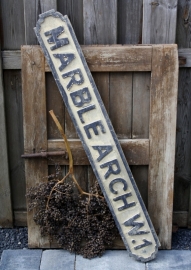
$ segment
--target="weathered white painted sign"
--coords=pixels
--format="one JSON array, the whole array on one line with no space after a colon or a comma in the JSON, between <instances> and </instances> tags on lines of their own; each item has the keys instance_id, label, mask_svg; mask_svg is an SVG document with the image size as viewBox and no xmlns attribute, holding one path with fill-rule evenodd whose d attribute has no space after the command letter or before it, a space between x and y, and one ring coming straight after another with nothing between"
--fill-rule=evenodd
<instances>
[{"instance_id":1,"label":"weathered white painted sign","mask_svg":"<svg viewBox=\"0 0 191 270\"><path fill-rule=\"evenodd\" d=\"M144 262L154 259L160 244L149 217L134 180L124 155L106 111L83 55L71 25L67 16L63 16L59 13L52 10L41 14L35 30L37 37L49 64L61 94L76 128L95 174L98 180L125 245L131 256Z\"/></svg>"}]
</instances>

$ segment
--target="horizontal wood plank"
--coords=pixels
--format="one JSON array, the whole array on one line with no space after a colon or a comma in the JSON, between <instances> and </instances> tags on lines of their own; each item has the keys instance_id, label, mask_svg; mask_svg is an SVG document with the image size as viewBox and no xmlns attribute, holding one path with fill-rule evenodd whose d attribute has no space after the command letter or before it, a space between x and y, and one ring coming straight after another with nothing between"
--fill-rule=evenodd
<instances>
[{"instance_id":1,"label":"horizontal wood plank","mask_svg":"<svg viewBox=\"0 0 191 270\"><path fill-rule=\"evenodd\" d=\"M173 224L178 226L179 228L183 227L187 227L188 213L187 211L174 211L173 214ZM26 227L27 225L27 212L25 211L14 211L14 226L22 226ZM124 248L124 246L122 240L118 238L118 239L115 240L115 245L114 245L116 249L120 248L118 249ZM52 244L51 247L52 248L53 248Z\"/></svg>"},{"instance_id":2,"label":"horizontal wood plank","mask_svg":"<svg viewBox=\"0 0 191 270\"><path fill-rule=\"evenodd\" d=\"M182 48L184 49L180 49L178 50L179 56L179 66L182 67L191 67L191 49L189 48Z\"/></svg>"},{"instance_id":3,"label":"horizontal wood plank","mask_svg":"<svg viewBox=\"0 0 191 270\"><path fill-rule=\"evenodd\" d=\"M102 71L106 72L113 71L151 71L151 58L152 46L120 46L122 45L114 46L97 46L82 46L82 50L83 52L89 67L91 71ZM3 69L21 69L21 58L20 60L21 55L20 51L2 51L3 65ZM47 72L51 71L46 61L45 64L45 71Z\"/></svg>"},{"instance_id":4,"label":"horizontal wood plank","mask_svg":"<svg viewBox=\"0 0 191 270\"><path fill-rule=\"evenodd\" d=\"M7 51L3 51L1 52L2 60L2 68L5 69L21 69L21 50L8 51L7 49Z\"/></svg>"},{"instance_id":5,"label":"horizontal wood plank","mask_svg":"<svg viewBox=\"0 0 191 270\"><path fill-rule=\"evenodd\" d=\"M21 52L20 50L10 51L6 50L1 52L2 58L2 65L3 69L21 69ZM178 50L179 60L179 66L182 67L191 67L191 49L189 48L183 48L185 49L180 49ZM90 48L98 48L98 46L86 46L82 46L82 49L86 57L89 52ZM91 65L93 55L93 52L91 57L90 55L90 59L88 58L89 61L91 61L89 64L89 69L90 67L91 71L103 71L101 70L93 70L98 68L97 65ZM45 62L45 70L46 72L50 72L50 69L46 61ZM152 69L149 67L144 67L144 70L138 70L140 71L144 71L148 68L148 72L149 71ZM121 70L116 70L118 71L122 71L122 65L126 68L122 63L121 65ZM124 46L116 46L115 48L117 47L126 47ZM114 49L114 46L110 46L110 47L113 47ZM109 46L105 46L108 48ZM109 66L106 68L110 68ZM111 58L110 61L112 60Z\"/></svg>"},{"instance_id":6,"label":"horizontal wood plank","mask_svg":"<svg viewBox=\"0 0 191 270\"><path fill-rule=\"evenodd\" d=\"M138 140L119 140L121 144L124 153L126 157L129 164L132 165L148 165L149 163L149 140L147 139L140 139ZM89 165L89 161L84 150L80 140L69 140L70 147L73 155L74 165ZM63 140L48 140L48 151L57 151L66 150L65 147ZM59 157L54 157L53 159L57 164L57 162L61 165L68 165L69 159L68 161L68 156L66 153L66 155ZM49 161L50 166L52 163L52 161Z\"/></svg>"}]
</instances>

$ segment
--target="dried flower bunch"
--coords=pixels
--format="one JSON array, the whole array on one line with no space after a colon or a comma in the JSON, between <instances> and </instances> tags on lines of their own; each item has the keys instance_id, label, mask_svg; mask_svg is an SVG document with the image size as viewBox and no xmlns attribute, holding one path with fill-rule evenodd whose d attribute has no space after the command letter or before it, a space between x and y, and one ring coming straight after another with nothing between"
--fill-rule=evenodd
<instances>
[{"instance_id":1,"label":"dried flower bunch","mask_svg":"<svg viewBox=\"0 0 191 270\"><path fill-rule=\"evenodd\" d=\"M47 183L42 183L27 190L28 208L29 211L34 210L34 220L36 224L40 226L41 232L43 236L49 236L51 240L56 240L62 248L82 255L87 258L92 258L103 254L107 246L111 246L117 235L117 229L114 221L97 181L95 181L94 186L90 189L89 193L83 191L75 178L73 171L73 163L70 148L65 136L59 125L59 128L64 138L69 157L69 171L65 177L59 180L61 173L60 167L58 165L55 174L51 176ZM58 126L59 124L52 111L51 114L54 120L57 125Z\"/></svg>"}]
</instances>

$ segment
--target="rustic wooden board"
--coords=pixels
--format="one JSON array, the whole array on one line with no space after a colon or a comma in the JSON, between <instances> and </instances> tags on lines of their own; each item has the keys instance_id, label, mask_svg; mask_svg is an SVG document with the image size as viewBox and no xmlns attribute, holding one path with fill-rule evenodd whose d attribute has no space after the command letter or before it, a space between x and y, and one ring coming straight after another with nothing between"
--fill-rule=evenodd
<instances>
[{"instance_id":1,"label":"rustic wooden board","mask_svg":"<svg viewBox=\"0 0 191 270\"><path fill-rule=\"evenodd\" d=\"M151 59L152 49L150 45L144 47L138 46L118 46L111 46L107 47L97 46L82 46L82 50L86 59L88 65L91 71L105 72L108 71L113 72L128 71L132 72L133 71L151 71Z\"/></svg>"},{"instance_id":2,"label":"rustic wooden board","mask_svg":"<svg viewBox=\"0 0 191 270\"><path fill-rule=\"evenodd\" d=\"M179 87L178 100L177 117L177 129L176 152L176 160L175 183L175 195L174 202L175 206L174 208L176 211L183 207L182 211L183 210L189 210L188 217L188 226L191 227L191 165L191 123L191 106L190 97L191 93L189 85L190 84L191 68L181 68L179 72ZM191 23L190 15L191 9L191 5L190 1L183 0L178 2L177 25L177 33L176 40L180 49L180 52L184 58L186 55L186 63L183 67L189 67L190 59L190 55L191 45L190 41L191 35Z\"/></svg>"},{"instance_id":3,"label":"rustic wooden board","mask_svg":"<svg viewBox=\"0 0 191 270\"><path fill-rule=\"evenodd\" d=\"M47 135L48 139L60 139L62 138L59 131L56 127L54 122L53 122L51 117L49 113L48 112L53 109L55 114L59 120L64 129L65 125L65 108L64 103L61 97L54 79L52 75L52 73L46 73L45 77L46 81L46 96L47 116ZM56 107L55 105L56 103Z\"/></svg>"},{"instance_id":4,"label":"rustic wooden board","mask_svg":"<svg viewBox=\"0 0 191 270\"><path fill-rule=\"evenodd\" d=\"M162 247L167 249L171 249L172 212L173 202L174 166L175 144L176 117L177 97L177 83L178 65L176 53L177 47L176 45L172 46L159 45L153 47L151 86L150 129L150 161L149 168L148 199L148 209L152 220L159 237Z\"/></svg>"},{"instance_id":5,"label":"rustic wooden board","mask_svg":"<svg viewBox=\"0 0 191 270\"><path fill-rule=\"evenodd\" d=\"M83 31L84 33L83 24L83 0L61 0L57 0L57 4L58 10L61 14L66 15L68 15L74 30L79 43L82 44L84 44L84 36Z\"/></svg>"},{"instance_id":6,"label":"rustic wooden board","mask_svg":"<svg viewBox=\"0 0 191 270\"><path fill-rule=\"evenodd\" d=\"M47 134L46 111L46 104L45 81L44 61L44 57L41 51L38 46L29 46L27 47L23 46L22 49L23 54L22 55L22 77L23 99L23 115L24 137L24 141L25 153L29 153L43 151L47 151ZM45 159L40 162L35 159L31 160L26 160L25 163L26 183L28 188L46 180L46 176L48 175L48 171L47 160ZM28 234L29 238L28 245L30 247L50 247L49 239L45 237L43 239L40 235L40 231L38 226L36 226L33 220L33 213L28 211Z\"/></svg>"},{"instance_id":7,"label":"rustic wooden board","mask_svg":"<svg viewBox=\"0 0 191 270\"><path fill-rule=\"evenodd\" d=\"M141 44L142 34L142 10L143 0L138 0L134 1L130 0L118 0L118 8L117 12L118 16L117 35L117 40L119 44Z\"/></svg>"},{"instance_id":8,"label":"rustic wooden board","mask_svg":"<svg viewBox=\"0 0 191 270\"><path fill-rule=\"evenodd\" d=\"M167 200L166 189L168 185L168 190L172 196L173 189L173 178L172 174L173 166L173 131L175 128L174 122L175 109L175 93L173 92L171 96L169 95L165 96L167 100L166 103L168 105L170 101L170 96L173 100L169 106L169 112L168 116L172 115L173 110L173 119L163 117L162 113L151 113L151 119L150 132L152 132L150 144L153 148L149 150L151 155L149 169L150 167L150 179L148 184L149 188L149 209L153 211L151 215L157 228L161 227L160 228L159 236L162 240L162 248L169 248L170 243L171 235L172 213L170 216L168 212L172 211L172 197L171 195L171 199ZM175 67L175 72L177 72L176 67L177 69L176 47L170 46L160 45L162 46L152 46L153 54L153 61L151 75L152 80L151 87L151 104L158 102L156 106L159 106L158 109L162 111L159 104L161 100L164 102L164 99L160 93L160 91L164 91L166 89L166 92L171 93L172 89L176 89L176 85L177 81L173 76L170 69L171 65ZM158 159L165 160L169 167L169 171L166 176L167 181L165 183L160 176L159 172L161 172L157 166L156 156L155 151L157 143L154 134L160 130L160 124L163 120L168 121L162 124L162 128L167 128L164 124L168 122L168 128L172 123L171 133L172 137L170 142L168 141L171 148L170 160L168 160L168 152L162 152L160 148L162 144L158 144L159 150L157 150L157 154L162 153ZM73 151L79 152L76 150L78 149L81 154L82 159L76 162L77 164L83 162L86 164L87 158L83 155L83 151L80 145L77 147L74 146L77 142L75 138L71 140ZM84 176L85 179L89 179L87 188L92 182L94 177L90 168L88 171L88 178L84 170L79 167L77 171L79 170L79 174ZM142 176L144 175L144 179L142 182L137 179L137 183L139 187L146 185L147 186L146 178L147 172L146 166L142 167L142 165L140 168ZM61 141L53 140L55 141L49 140L48 143L48 150L57 149L63 148L59 145ZM108 84L110 83L108 77L108 73L105 73L106 75L103 80L100 84L103 85L108 93ZM133 80L137 90L140 86L139 79L140 81L139 74L135 74L135 79L137 75L137 79ZM156 190L156 185L155 178L157 174L159 179L157 186L159 185L160 189L158 192L160 195L157 196L155 190ZM146 77L145 81L147 88L144 83L145 88L140 91L146 91L151 81ZM164 228L168 228L169 233L167 236L164 231L162 235L161 232ZM165 213L167 212L167 216L163 215L159 215L161 207ZM154 99L155 91L156 88L158 95L159 93L160 98ZM172 53L172 58L163 58L167 55ZM166 67L165 71L161 72L163 70L157 62L161 63L162 67ZM139 169L135 168L134 174L139 175L138 171ZM145 136L148 136L148 126L145 131ZM147 198L146 193L142 192L146 202ZM160 58L156 58L157 53L156 52L158 49ZM142 131L138 131L137 136L141 136ZM157 211L158 217L155 216L155 209L159 209ZM170 63L170 59L174 59L174 63ZM160 192L162 185L164 186L164 190L162 189L161 193ZM106 96L106 105L109 101ZM134 140L130 140L133 144L135 142L135 138ZM164 176L165 171L162 169L162 173ZM170 81L168 80L169 76L172 76ZM162 140L165 145L165 138ZM133 154L135 149L132 148L132 152ZM155 121L159 121L158 126ZM153 111L152 104L151 108L151 112ZM140 139L137 141L145 141ZM170 211L166 211L167 207ZM163 131L160 135L163 136ZM127 147L128 151L131 148ZM163 196L163 201L160 197ZM137 151L140 150L138 146ZM155 125L151 124L155 122ZM144 140L148 142L148 139ZM148 164L146 161L144 164ZM83 185L86 185L85 181ZM168 86L165 88L164 85ZM78 158L80 155L77 154ZM91 175L92 179L89 178ZM129 139L127 141L129 144ZM154 82L155 76L156 78ZM167 139L169 138L167 135ZM165 236L163 239L163 235ZM135 95L136 97L136 90ZM132 163L133 165L133 158ZM136 104L135 107L136 110Z\"/></svg>"},{"instance_id":9,"label":"rustic wooden board","mask_svg":"<svg viewBox=\"0 0 191 270\"><path fill-rule=\"evenodd\" d=\"M117 42L117 0L104 1L94 0L83 0L83 12L84 34L84 44L116 44Z\"/></svg>"},{"instance_id":10,"label":"rustic wooden board","mask_svg":"<svg viewBox=\"0 0 191 270\"><path fill-rule=\"evenodd\" d=\"M0 205L3 206L7 206L5 207L0 207L0 226L3 227L12 227L13 225L12 209L11 200L11 193L9 179L8 157L7 146L6 126L5 115L4 91L3 84L2 64L0 58L0 162Z\"/></svg>"},{"instance_id":11,"label":"rustic wooden board","mask_svg":"<svg viewBox=\"0 0 191 270\"><path fill-rule=\"evenodd\" d=\"M2 0L1 3L1 12L0 17L1 15L2 29L3 36L2 43L2 49L5 50L18 50L22 44L25 44L25 29L24 16L24 12L23 1L17 0L14 1L10 0Z\"/></svg>"},{"instance_id":12,"label":"rustic wooden board","mask_svg":"<svg viewBox=\"0 0 191 270\"><path fill-rule=\"evenodd\" d=\"M13 211L17 210L26 209L26 201L25 196L26 190L24 166L24 160L20 157L23 153L24 149L23 142L24 137L23 136L23 123L22 118L23 120L22 107L22 95L21 74L21 70L4 70L4 86L6 90L4 93L5 95L6 120L7 130L8 149L9 163L9 172L11 188L12 204Z\"/></svg>"},{"instance_id":13,"label":"rustic wooden board","mask_svg":"<svg viewBox=\"0 0 191 270\"><path fill-rule=\"evenodd\" d=\"M115 131L117 135L118 139L124 139L131 138L131 134L132 114L132 92L133 88L132 81L132 73L123 72L119 73L120 72L116 73L111 73L110 76L110 90L109 115L113 125Z\"/></svg>"},{"instance_id":14,"label":"rustic wooden board","mask_svg":"<svg viewBox=\"0 0 191 270\"><path fill-rule=\"evenodd\" d=\"M138 140L119 140L125 155L129 164L132 165L148 165L149 163L149 140L147 139L140 139ZM73 155L74 165L89 165L89 161L86 155L81 142L80 140L70 139L69 138L69 142L71 150ZM63 140L57 140L59 139L55 140L48 140L48 151L66 151L66 149ZM68 156L67 154L64 156L58 157L54 157L55 162L57 162L61 165L68 165Z\"/></svg>"},{"instance_id":15,"label":"rustic wooden board","mask_svg":"<svg viewBox=\"0 0 191 270\"><path fill-rule=\"evenodd\" d=\"M3 69L21 69L21 51L19 50L14 50L12 51L7 50L0 52L2 53ZM191 67L191 49L180 49L178 50L179 56L179 63L180 67ZM117 57L113 53L111 56L110 61L116 61L115 65L119 66L115 68L111 67L107 62L108 70L113 71L118 71L118 67L123 71L124 63L121 64L123 65L119 65L123 58L120 53L117 52L117 56L121 57L121 61L119 58L117 61ZM139 64L143 67L145 63L147 67L145 67L146 71L150 71L151 70L151 66L150 62L146 62L142 63L141 56L141 54L138 59L135 58L136 63L137 61L141 62ZM92 57L90 57L90 63L89 68L91 69L95 69L97 74L98 71L99 73L100 63L95 66L94 66L92 61ZM50 69L47 63L45 61L45 71L49 73ZM82 45L82 49L85 55L85 53L88 55L86 52L86 46ZM112 54L114 50L114 47L118 49L122 46L120 45L116 47L115 46L117 45L113 46L112 47ZM92 46L91 49L96 51L96 47L99 47L97 46ZM130 71L130 67L126 66L127 71ZM136 70L141 72L141 67L140 70ZM139 69L139 67L136 67L136 69ZM133 64L130 65L133 67ZM142 57L144 57L143 53Z\"/></svg>"},{"instance_id":16,"label":"rustic wooden board","mask_svg":"<svg viewBox=\"0 0 191 270\"><path fill-rule=\"evenodd\" d=\"M150 79L151 75L148 71L147 73L143 72L139 73L135 72L133 75L133 95L132 101L133 103L132 108L133 106L132 113L132 139L149 138L149 126L150 106Z\"/></svg>"},{"instance_id":17,"label":"rustic wooden board","mask_svg":"<svg viewBox=\"0 0 191 270\"><path fill-rule=\"evenodd\" d=\"M164 0L160 0L151 2L150 0L143 0L143 23L142 28L143 26L142 37L142 43L145 44L167 44L165 43L171 44L175 43L176 29L177 7L177 0L170 0L168 1Z\"/></svg>"},{"instance_id":18,"label":"rustic wooden board","mask_svg":"<svg viewBox=\"0 0 191 270\"><path fill-rule=\"evenodd\" d=\"M29 1L25 0L23 1L24 7L24 19L25 25L24 23L25 29L25 43L22 44L30 45L34 45L38 44L37 39L33 30L33 29L36 24L37 18L38 20L38 15L43 12L47 11L51 9L57 9L57 0L37 0Z\"/></svg>"}]
</instances>

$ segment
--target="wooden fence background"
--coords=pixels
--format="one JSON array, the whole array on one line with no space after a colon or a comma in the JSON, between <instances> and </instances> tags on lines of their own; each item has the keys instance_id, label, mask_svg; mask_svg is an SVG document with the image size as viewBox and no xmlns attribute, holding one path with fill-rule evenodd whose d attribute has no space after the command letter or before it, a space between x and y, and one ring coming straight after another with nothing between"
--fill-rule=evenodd
<instances>
[{"instance_id":1,"label":"wooden fence background","mask_svg":"<svg viewBox=\"0 0 191 270\"><path fill-rule=\"evenodd\" d=\"M53 8L64 14L68 14L80 44L138 44L177 43L179 48L179 57L180 65L177 122L175 174L174 199L174 222L183 227L191 227L191 104L191 64L191 1L186 0L89 0L1 0L1 23L1 27L2 75L0 72L0 226L9 227L13 225L26 225L25 177L24 168L24 162L21 158L23 151L23 131L21 77L21 66L20 49L21 45L36 45L37 41L33 29L40 13ZM147 177L147 167L138 165L134 173L135 179L142 176Z\"/></svg>"}]
</instances>

